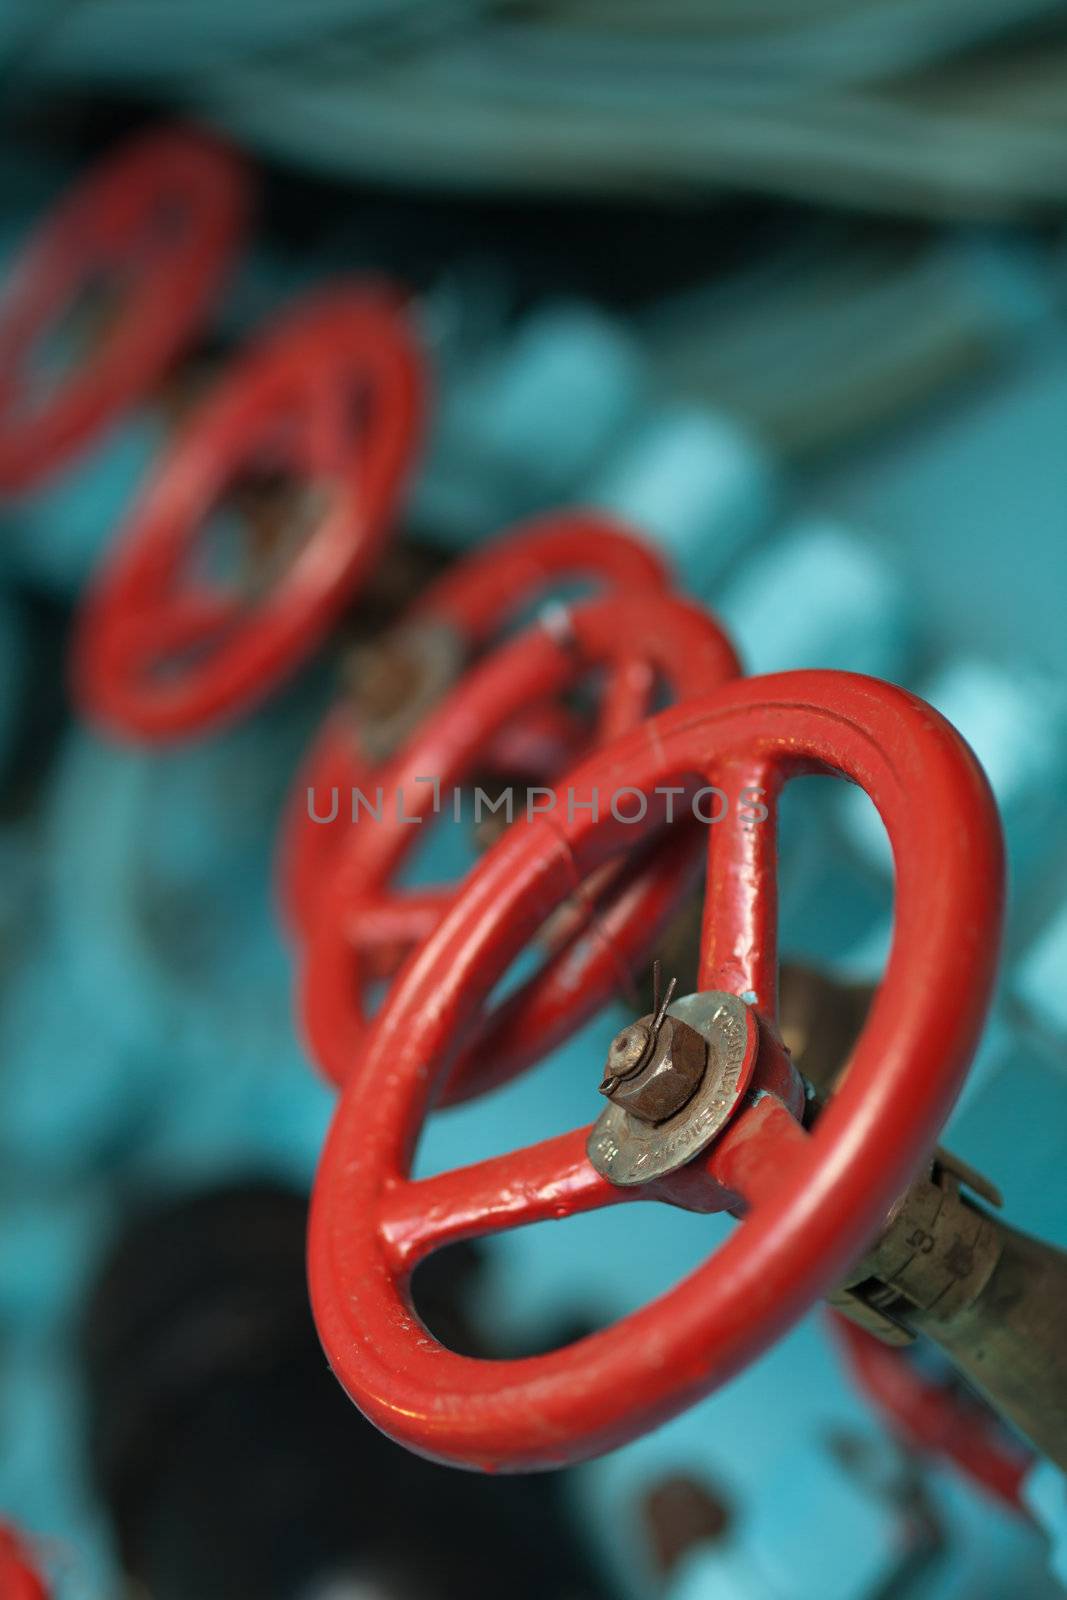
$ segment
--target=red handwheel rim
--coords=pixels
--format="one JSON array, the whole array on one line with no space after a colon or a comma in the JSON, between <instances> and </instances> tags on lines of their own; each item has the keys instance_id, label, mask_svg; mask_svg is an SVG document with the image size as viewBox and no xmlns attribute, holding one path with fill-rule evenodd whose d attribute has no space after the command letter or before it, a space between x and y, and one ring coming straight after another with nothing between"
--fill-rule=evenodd
<instances>
[{"instance_id":1,"label":"red handwheel rim","mask_svg":"<svg viewBox=\"0 0 1067 1600\"><path fill-rule=\"evenodd\" d=\"M450 622L475 646L486 642L509 618L552 585L562 581L595 583L598 591L652 593L670 588L672 576L663 555L643 540L640 533L609 514L593 508L575 507L530 518L508 529L445 572L415 604L412 615Z\"/></svg>"},{"instance_id":2,"label":"red handwheel rim","mask_svg":"<svg viewBox=\"0 0 1067 1600\"><path fill-rule=\"evenodd\" d=\"M758 783L773 809L780 784L805 771L834 772L860 784L875 801L893 845L897 874L894 938L883 982L839 1088L809 1136L760 1082L688 1176L747 1209L736 1231L697 1271L655 1302L562 1350L517 1361L478 1361L449 1352L432 1338L413 1311L407 1285L416 1262L445 1243L628 1200L664 1197L656 1185L620 1190L596 1173L585 1155L586 1128L458 1171L412 1182L409 1168L420 1128L449 1069L451 1049L547 910L566 895L573 878L631 842L634 829L593 823L585 811L512 829L476 869L445 918L404 968L342 1093L316 1178L309 1229L309 1277L315 1319L329 1363L352 1399L385 1433L424 1455L465 1467L523 1471L581 1460L629 1441L714 1390L761 1352L846 1273L927 1154L962 1082L982 1026L995 977L1003 899L1003 852L997 812L984 776L966 745L931 708L902 690L850 674L814 671L736 681L704 700L667 711L581 766L569 780L581 795L616 782L652 788L688 772L726 785ZM776 973L773 828L751 826L732 816L711 830L701 987L751 995L764 1020L774 1022ZM601 1063L591 1063L591 1102Z\"/></svg>"},{"instance_id":3,"label":"red handwheel rim","mask_svg":"<svg viewBox=\"0 0 1067 1600\"><path fill-rule=\"evenodd\" d=\"M33 1566L30 1555L19 1538L8 1528L0 1524L0 1595L5 1600L48 1600L48 1592L43 1581Z\"/></svg>"},{"instance_id":4,"label":"red handwheel rim","mask_svg":"<svg viewBox=\"0 0 1067 1600\"><path fill-rule=\"evenodd\" d=\"M507 722L601 666L616 669L600 712L604 739L637 725L647 712L651 692L662 678L675 699L688 699L734 676L740 667L732 646L710 614L676 596L619 594L555 613L504 644L467 674L395 759L375 780L382 792L381 814L365 826L350 827L317 905L302 967L300 1008L311 1053L330 1079L340 1084L368 1029L360 1003L359 958L373 958L378 947L408 949L437 921L455 896L457 884L405 894L392 890L392 881L417 839L410 817L430 818L439 799L468 778L475 754ZM584 942L577 964L565 960L492 1025L492 1038L479 1038L477 1053L484 1058L484 1071L459 1071L446 1088L450 1101L481 1092L523 1070L534 1041L559 1041L620 984L620 960L629 972L689 883L698 840L690 834L688 862L683 840L672 841L663 872L650 872L636 896L614 912L611 938ZM390 976L401 954L373 964L375 976ZM411 934L404 939L403 915L409 915Z\"/></svg>"},{"instance_id":5,"label":"red handwheel rim","mask_svg":"<svg viewBox=\"0 0 1067 1600\"><path fill-rule=\"evenodd\" d=\"M381 552L414 460L423 412L423 368L412 329L398 296L377 286L340 286L302 302L258 340L230 367L164 456L91 587L77 631L73 661L74 690L87 715L115 733L145 741L181 738L231 720L260 702L315 650ZM286 453L286 466L310 487L323 486L323 503L304 545L278 581L250 603L200 587L182 573L207 518L239 471L270 447ZM166 677L159 672L169 654L200 645L201 657ZM370 400L356 416L353 401L359 396Z\"/></svg>"},{"instance_id":6,"label":"red handwheel rim","mask_svg":"<svg viewBox=\"0 0 1067 1600\"><path fill-rule=\"evenodd\" d=\"M521 609L525 609L553 585L583 579L608 592L652 593L669 588L670 574L660 555L615 518L594 510L571 508L536 517L511 527L452 567L415 601L405 620L441 624L454 630L465 658L486 644ZM369 790L373 782L372 765L361 752L355 719L342 704L333 709L310 747L293 787L280 832L277 871L281 909L286 923L299 940L308 936L318 889L348 825L343 814L333 823L314 819L308 795L330 796L336 788L344 806L355 789Z\"/></svg>"},{"instance_id":7,"label":"red handwheel rim","mask_svg":"<svg viewBox=\"0 0 1067 1600\"><path fill-rule=\"evenodd\" d=\"M11 492L33 486L85 448L152 389L202 328L244 238L250 206L250 179L243 161L223 143L191 129L170 128L136 136L94 168L37 228L13 265L0 297L0 488ZM40 405L32 404L27 394L26 364L33 350L77 295L99 278L119 280L120 310L88 359L72 370Z\"/></svg>"}]
</instances>

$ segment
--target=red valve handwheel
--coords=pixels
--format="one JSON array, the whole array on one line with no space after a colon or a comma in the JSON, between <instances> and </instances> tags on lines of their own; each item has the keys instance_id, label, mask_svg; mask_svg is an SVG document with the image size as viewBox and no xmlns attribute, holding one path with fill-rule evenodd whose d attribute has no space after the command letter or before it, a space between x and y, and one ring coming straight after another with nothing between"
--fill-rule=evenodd
<instances>
[{"instance_id":1,"label":"red valve handwheel","mask_svg":"<svg viewBox=\"0 0 1067 1600\"><path fill-rule=\"evenodd\" d=\"M670 575L662 558L623 525L600 511L577 509L540 516L508 530L458 563L419 597L404 620L452 629L458 658L467 661L487 646L520 611L527 610L553 588L587 581L602 590L645 594L670 587ZM351 825L348 801L353 788L369 792L374 786L374 765L361 751L358 725L350 708L340 704L326 719L297 775L280 832L278 870L280 900L287 923L299 938L307 937L317 891ZM529 761L531 776L547 777L550 767L536 771L537 744L529 739L525 751L517 735L553 731L530 721L506 731L508 747L498 743L493 753L502 772L515 773ZM308 794L321 798L317 814L331 809L326 799L336 789L342 800L334 822L313 819ZM580 752L573 747L567 752L573 761Z\"/></svg>"},{"instance_id":2,"label":"red valve handwheel","mask_svg":"<svg viewBox=\"0 0 1067 1600\"><path fill-rule=\"evenodd\" d=\"M48 1600L48 1594L44 1584L34 1568L29 1554L23 1544L9 1528L0 1525L0 1600Z\"/></svg>"},{"instance_id":3,"label":"red valve handwheel","mask_svg":"<svg viewBox=\"0 0 1067 1600\"><path fill-rule=\"evenodd\" d=\"M411 327L398 299L382 288L353 286L317 293L260 338L227 372L176 439L149 484L90 590L77 633L73 667L77 695L88 716L119 734L150 741L178 738L231 719L258 703L311 652L342 611L381 551L414 457L423 409L422 367ZM291 472L312 499L303 543L279 576L252 594L189 574L208 519L249 468Z\"/></svg>"},{"instance_id":4,"label":"red valve handwheel","mask_svg":"<svg viewBox=\"0 0 1067 1600\"><path fill-rule=\"evenodd\" d=\"M639 723L649 710L655 690L664 684L674 699L691 698L737 674L739 662L721 630L706 611L662 592L641 597L619 594L550 615L485 658L464 678L392 763L375 778L383 795L381 814L351 829L317 904L302 973L302 1017L313 1055L330 1078L342 1082L367 1033L361 990L368 977L390 976L410 949L434 927L457 893L457 884L403 892L392 887L421 830L401 815L429 817L440 796L444 809L492 737L525 710L559 693L598 668L608 672L593 743L602 744ZM497 1010L448 1085L447 1099L460 1099L508 1079L571 1031L629 977L691 880L699 841L692 826L671 839L666 855L635 892L632 883L590 886L580 926L594 925L591 939L565 918L550 966Z\"/></svg>"},{"instance_id":5,"label":"red valve handwheel","mask_svg":"<svg viewBox=\"0 0 1067 1600\"><path fill-rule=\"evenodd\" d=\"M950 1461L963 1476L1020 1514L1026 1515L1021 1496L1023 1482L1034 1461L1033 1453L1007 1429L995 1412L974 1392L927 1377L913 1364L906 1349L890 1346L838 1313L831 1313L834 1331L855 1382L897 1437L914 1450Z\"/></svg>"},{"instance_id":6,"label":"red valve handwheel","mask_svg":"<svg viewBox=\"0 0 1067 1600\"><path fill-rule=\"evenodd\" d=\"M85 447L158 382L202 326L242 240L249 209L249 179L242 161L222 144L188 129L167 129L136 137L111 155L74 188L32 236L11 270L0 296L0 488L11 492L33 485ZM98 288L112 292L106 322L87 356L40 398L35 397L29 369L35 352L82 296Z\"/></svg>"},{"instance_id":7,"label":"red valve handwheel","mask_svg":"<svg viewBox=\"0 0 1067 1600\"><path fill-rule=\"evenodd\" d=\"M729 1379L777 1338L864 1253L892 1204L927 1157L966 1071L985 1016L996 970L1003 897L1003 856L998 816L985 778L966 745L933 709L903 691L856 675L809 671L733 682L703 700L670 709L587 761L567 780L581 796L622 783L648 791L694 774L731 794L758 786L772 816L755 825L744 806L710 829L700 989L749 997L748 1086L716 1140L693 1163L653 1183L623 1189L601 1177L586 1157L587 1128L459 1170L413 1182L408 1174L420 1130L492 988L549 911L572 893L573 883L632 845L639 830L579 810L510 829L482 862L396 982L345 1085L316 1177L309 1236L310 1287L318 1329L330 1364L352 1399L382 1431L426 1456L471 1468L522 1470L562 1465L616 1447L669 1418ZM434 1340L413 1311L407 1284L417 1262L446 1243L637 1199L660 1199L696 1210L734 1209L744 1218L725 1244L675 1289L613 1325L552 1353L515 1361L480 1361L453 1354ZM842 774L867 790L887 827L896 863L895 933L884 980L839 1087L809 1135L788 1108L788 1086L767 1071L782 1059L751 1042L775 1028L777 986L774 809L781 784L806 771ZM603 1062L589 1061L591 1110Z\"/></svg>"}]
</instances>

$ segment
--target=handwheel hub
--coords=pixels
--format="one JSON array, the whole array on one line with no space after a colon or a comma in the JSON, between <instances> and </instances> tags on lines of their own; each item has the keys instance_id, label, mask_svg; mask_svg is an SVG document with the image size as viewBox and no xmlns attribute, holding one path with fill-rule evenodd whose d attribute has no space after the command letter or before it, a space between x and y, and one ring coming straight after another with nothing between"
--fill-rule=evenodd
<instances>
[{"instance_id":1,"label":"handwheel hub","mask_svg":"<svg viewBox=\"0 0 1067 1600\"><path fill-rule=\"evenodd\" d=\"M384 761L395 752L437 705L462 674L465 656L462 637L448 622L426 617L416 625L401 623L381 638L353 648L347 666L349 698L359 720L361 750L373 761Z\"/></svg>"},{"instance_id":2,"label":"handwheel hub","mask_svg":"<svg viewBox=\"0 0 1067 1600\"><path fill-rule=\"evenodd\" d=\"M669 990L663 1006L618 1033L610 1046L601 1090L610 1101L591 1131L586 1151L594 1168L610 1182L624 1187L644 1184L678 1169L703 1151L722 1130L740 1104L752 1074L758 1047L758 1032L754 1013L740 998L721 990L692 994L671 1002Z\"/></svg>"}]
</instances>

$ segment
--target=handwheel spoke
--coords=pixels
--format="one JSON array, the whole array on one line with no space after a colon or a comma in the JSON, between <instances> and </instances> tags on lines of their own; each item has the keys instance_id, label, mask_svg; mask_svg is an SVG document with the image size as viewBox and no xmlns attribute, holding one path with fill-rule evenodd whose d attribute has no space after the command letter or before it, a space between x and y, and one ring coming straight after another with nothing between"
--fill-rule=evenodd
<instances>
[{"instance_id":1,"label":"handwheel spoke","mask_svg":"<svg viewBox=\"0 0 1067 1600\"><path fill-rule=\"evenodd\" d=\"M138 614L123 619L114 629L117 652L136 661L148 657L162 662L214 642L238 621L242 610L241 603L231 595L206 588L197 588L175 596L162 611L149 616Z\"/></svg>"},{"instance_id":2,"label":"handwheel spoke","mask_svg":"<svg viewBox=\"0 0 1067 1600\"><path fill-rule=\"evenodd\" d=\"M555 914L550 923L550 952L543 968L483 1016L474 1035L456 1063L438 1103L449 1104L467 1100L507 1082L542 1058L599 1010L613 994L622 996L629 1006L638 1006L633 980L698 873L699 859L692 831L678 827L637 860L606 862Z\"/></svg>"},{"instance_id":3,"label":"handwheel spoke","mask_svg":"<svg viewBox=\"0 0 1067 1600\"><path fill-rule=\"evenodd\" d=\"M684 1165L639 1188L626 1192L698 1213L720 1213L727 1210L740 1218L767 1201L794 1163L807 1151L809 1136L777 1094L760 1093L745 1103L707 1149Z\"/></svg>"},{"instance_id":4,"label":"handwheel spoke","mask_svg":"<svg viewBox=\"0 0 1067 1600\"><path fill-rule=\"evenodd\" d=\"M701 940L700 985L702 990L723 989L750 999L767 1022L777 1021L777 800L782 781L775 764L764 758L752 757L718 765L713 781L729 802L721 820L709 825L707 886ZM707 797L706 816L716 815L723 802L716 796Z\"/></svg>"},{"instance_id":5,"label":"handwheel spoke","mask_svg":"<svg viewBox=\"0 0 1067 1600\"><path fill-rule=\"evenodd\" d=\"M658 1200L697 1212L745 1211L760 1204L781 1181L793 1158L802 1156L809 1138L777 1098L767 1094L745 1108L705 1155L650 1185L621 1187L598 1175L585 1154L589 1128L581 1128L517 1151L424 1179L397 1181L384 1195L378 1224L391 1271L407 1272L434 1250L466 1239L482 1237L543 1221L556 1220L626 1202Z\"/></svg>"},{"instance_id":6,"label":"handwheel spoke","mask_svg":"<svg viewBox=\"0 0 1067 1600\"><path fill-rule=\"evenodd\" d=\"M342 380L334 364L328 358L311 389L305 420L308 456L314 468L324 475L332 474L340 463L347 459L359 437L360 415L368 410L370 396L366 382L356 385Z\"/></svg>"},{"instance_id":7,"label":"handwheel spoke","mask_svg":"<svg viewBox=\"0 0 1067 1600\"><path fill-rule=\"evenodd\" d=\"M627 733L650 714L656 681L655 669L647 658L635 656L621 662L608 676L597 718L596 746L607 744Z\"/></svg>"},{"instance_id":8,"label":"handwheel spoke","mask_svg":"<svg viewBox=\"0 0 1067 1600\"><path fill-rule=\"evenodd\" d=\"M637 1189L626 1190L611 1184L594 1170L585 1153L589 1128L581 1128L509 1154L417 1181L403 1180L390 1187L383 1196L379 1226L390 1269L398 1273L410 1271L420 1259L438 1248L464 1239L487 1236L545 1220L559 1219L627 1201L649 1197Z\"/></svg>"},{"instance_id":9,"label":"handwheel spoke","mask_svg":"<svg viewBox=\"0 0 1067 1600\"><path fill-rule=\"evenodd\" d=\"M557 773L577 758L588 738L588 731L581 717L566 706L547 700L507 723L493 735L489 745L486 764L488 770L522 779L542 780Z\"/></svg>"},{"instance_id":10,"label":"handwheel spoke","mask_svg":"<svg viewBox=\"0 0 1067 1600\"><path fill-rule=\"evenodd\" d=\"M384 894L372 899L362 900L348 930L349 942L359 954L371 975L390 976L409 950L424 939L436 928L455 898L455 889L448 887L429 886L425 888Z\"/></svg>"},{"instance_id":11,"label":"handwheel spoke","mask_svg":"<svg viewBox=\"0 0 1067 1600\"><path fill-rule=\"evenodd\" d=\"M747 1105L727 1127L705 1155L685 1169L685 1176L694 1191L711 1183L737 1198L739 1203L730 1208L741 1214L763 1203L780 1184L795 1160L804 1157L810 1137L778 1097L772 1094L762 1094ZM683 1174L676 1174L673 1181L678 1188ZM685 1203L680 1191L675 1197L678 1204Z\"/></svg>"}]
</instances>

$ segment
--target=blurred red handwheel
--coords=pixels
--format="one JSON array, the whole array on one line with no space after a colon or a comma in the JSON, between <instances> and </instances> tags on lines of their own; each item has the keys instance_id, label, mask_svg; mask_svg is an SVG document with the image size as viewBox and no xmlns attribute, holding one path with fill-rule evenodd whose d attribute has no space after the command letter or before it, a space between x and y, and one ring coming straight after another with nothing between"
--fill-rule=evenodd
<instances>
[{"instance_id":1,"label":"blurred red handwheel","mask_svg":"<svg viewBox=\"0 0 1067 1600\"><path fill-rule=\"evenodd\" d=\"M495 735L525 712L598 672L606 675L592 745L599 745L638 725L653 707L657 691L683 701L735 676L740 667L729 641L709 614L677 597L661 594L620 594L553 613L481 660L428 718L395 760L375 775L370 803L381 807L358 826L350 827L317 904L303 962L300 1009L312 1054L332 1081L343 1082L367 1038L365 995L370 980L390 976L406 953L434 928L457 894L456 883L404 891L396 880L423 830L412 822L452 807L452 793L468 780ZM678 827L661 859L635 887L625 879L639 857L585 892L583 915L557 922L552 956L544 969L502 1004L449 1081L444 1098L461 1099L509 1079L594 1013L612 992L626 985L694 875L699 832Z\"/></svg>"},{"instance_id":2,"label":"blurred red handwheel","mask_svg":"<svg viewBox=\"0 0 1067 1600\"><path fill-rule=\"evenodd\" d=\"M593 586L597 592L649 594L668 589L671 577L661 558L633 532L605 514L578 508L538 517L508 530L455 565L421 595L403 620L402 633L415 642L431 633L453 671L460 671L508 625L529 611L555 587ZM308 935L317 892L351 825L352 791L371 792L383 759L366 750L355 708L342 701L330 713L312 744L294 784L280 833L277 871L281 906L290 929L301 939ZM486 755L486 765L512 777L522 774L541 782L579 756L572 726L543 706L501 731Z\"/></svg>"},{"instance_id":3,"label":"blurred red handwheel","mask_svg":"<svg viewBox=\"0 0 1067 1600\"><path fill-rule=\"evenodd\" d=\"M155 471L89 591L76 634L72 676L78 701L92 721L134 741L171 741L229 722L251 709L297 669L322 641L380 555L415 458L423 411L423 367L409 319L395 294L375 286L340 286L301 302L235 360L186 424ZM300 493L281 534L283 561L275 551L242 579L197 570L211 521L249 473L284 476Z\"/></svg>"},{"instance_id":4,"label":"blurred red handwheel","mask_svg":"<svg viewBox=\"0 0 1067 1600\"><path fill-rule=\"evenodd\" d=\"M850 1372L860 1390L899 1440L917 1452L950 1461L961 1475L1017 1513L1022 1513L1021 1486L1033 1462L1033 1455L976 1393L965 1391L958 1382L937 1381L923 1374L912 1362L906 1349L890 1346L838 1313L831 1313L834 1332Z\"/></svg>"},{"instance_id":5,"label":"blurred red handwheel","mask_svg":"<svg viewBox=\"0 0 1067 1600\"><path fill-rule=\"evenodd\" d=\"M0 296L0 489L13 492L36 484L90 444L157 385L203 325L243 239L249 208L249 178L243 162L223 144L190 129L176 128L141 134L107 157L67 195L35 231L9 271ZM71 313L87 306L93 333L84 352L47 384L33 370L43 348Z\"/></svg>"}]
</instances>

